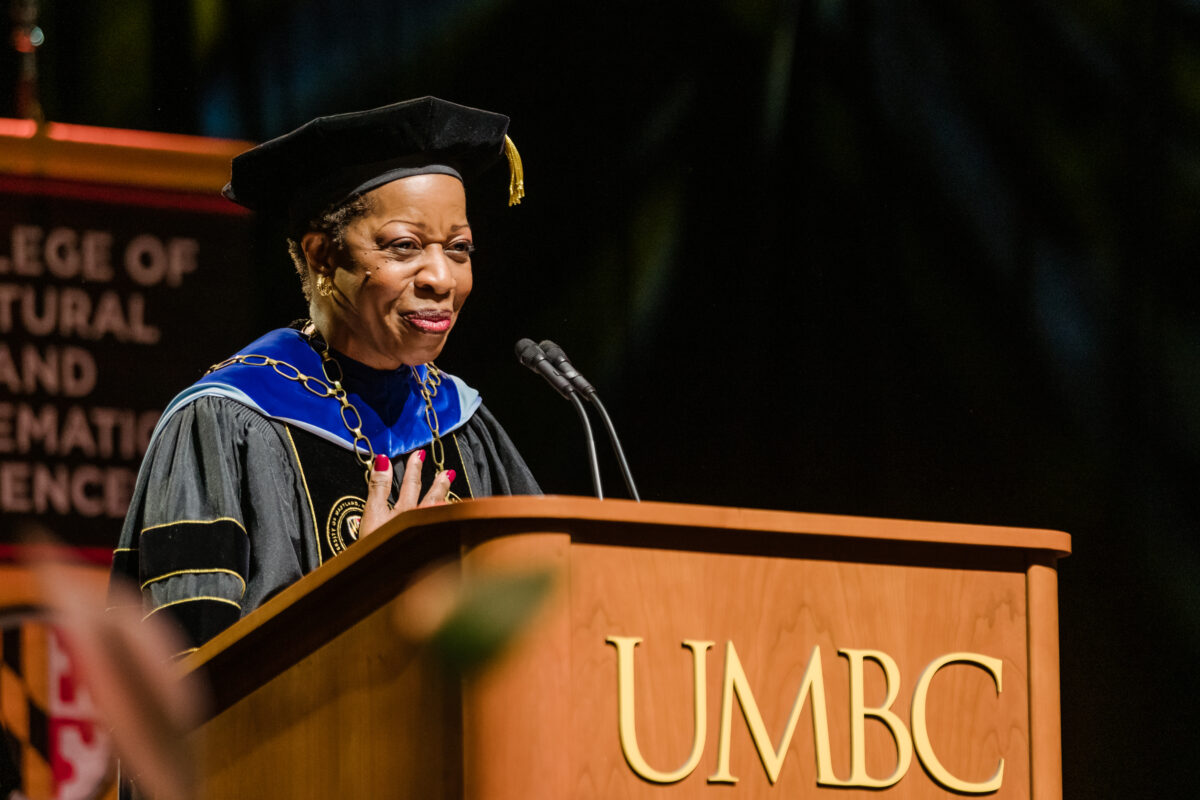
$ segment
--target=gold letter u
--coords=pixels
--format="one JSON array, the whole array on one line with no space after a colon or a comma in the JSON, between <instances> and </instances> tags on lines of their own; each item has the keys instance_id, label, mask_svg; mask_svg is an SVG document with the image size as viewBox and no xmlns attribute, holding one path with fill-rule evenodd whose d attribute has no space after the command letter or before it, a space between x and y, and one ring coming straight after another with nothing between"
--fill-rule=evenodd
<instances>
[{"instance_id":1,"label":"gold letter u","mask_svg":"<svg viewBox=\"0 0 1200 800\"><path fill-rule=\"evenodd\" d=\"M639 637L609 636L605 641L616 646L618 659L618 723L620 744L626 761L636 774L647 781L666 784L678 782L690 775L698 765L704 750L706 734L706 651L716 643L710 641L684 640L683 646L692 650L694 687L694 726L692 751L683 766L673 772L662 772L654 769L645 761L638 746L636 732L634 690L634 647L643 640Z\"/></svg>"}]
</instances>

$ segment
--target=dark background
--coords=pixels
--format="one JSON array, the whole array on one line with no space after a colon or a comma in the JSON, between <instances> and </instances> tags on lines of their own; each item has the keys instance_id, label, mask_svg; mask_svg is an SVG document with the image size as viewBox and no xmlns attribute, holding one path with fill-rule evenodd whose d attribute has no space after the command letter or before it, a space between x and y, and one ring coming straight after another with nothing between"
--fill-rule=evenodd
<instances>
[{"instance_id":1,"label":"dark background","mask_svg":"<svg viewBox=\"0 0 1200 800\"><path fill-rule=\"evenodd\" d=\"M41 0L40 96L48 120L263 140L314 117L429 94L506 113L526 164L528 199L506 210L501 187L471 196L478 246L475 293L441 363L480 389L549 492L585 494L590 489L573 412L510 356L517 337L556 338L599 387L620 429L645 498L1062 529L1075 538L1060 574L1065 793L1069 798L1193 796L1200 641L1197 527L1200 479L1200 282L1194 279L1200 176L1200 7L1166 0L782 0L641 2L277 0ZM253 247L254 272L228 290L252 296L262 330L304 314L281 242L264 229ZM16 54L5 49L2 114L12 116ZM226 353L203 353L197 370Z\"/></svg>"}]
</instances>

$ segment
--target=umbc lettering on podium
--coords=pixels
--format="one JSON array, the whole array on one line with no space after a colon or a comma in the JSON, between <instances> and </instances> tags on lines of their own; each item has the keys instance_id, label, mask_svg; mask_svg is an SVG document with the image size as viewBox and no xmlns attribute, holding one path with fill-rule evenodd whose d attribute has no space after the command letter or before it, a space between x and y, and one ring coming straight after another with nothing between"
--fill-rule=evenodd
<instances>
[{"instance_id":1,"label":"umbc lettering on podium","mask_svg":"<svg viewBox=\"0 0 1200 800\"><path fill-rule=\"evenodd\" d=\"M979 653L953 652L937 657L924 668L914 687L910 716L911 730L891 708L901 691L901 675L894 658L879 650L841 648L837 653L848 661L850 696L850 774L846 779L837 778L833 769L820 646L814 646L778 747L773 744L732 640L725 647L722 706L715 772L708 777L708 783L733 784L739 780L731 772L730 747L735 697L741 709L770 784L777 781L805 701L810 701L816 761L816 782L819 786L885 789L896 784L908 772L914 751L932 779L947 789L968 794L986 794L1000 790L1004 774L1004 758L1000 759L993 775L985 781L968 781L952 774L938 758L926 724L928 690L938 671L951 664L967 664L986 671L993 679L998 697L1002 690L1002 661ZM680 768L665 772L648 765L637 742L634 694L634 652L642 637L608 636L605 642L616 647L618 683L618 735L624 759L636 775L650 782L663 784L681 782L699 766L705 750L707 723L706 655L716 642L684 639L682 645L692 653L693 701L693 742L690 754ZM865 722L868 717L880 721L888 730L896 746L896 767L890 775L876 779L867 773ZM870 660L883 669L887 694L882 706L866 707L864 699L864 662Z\"/></svg>"}]
</instances>

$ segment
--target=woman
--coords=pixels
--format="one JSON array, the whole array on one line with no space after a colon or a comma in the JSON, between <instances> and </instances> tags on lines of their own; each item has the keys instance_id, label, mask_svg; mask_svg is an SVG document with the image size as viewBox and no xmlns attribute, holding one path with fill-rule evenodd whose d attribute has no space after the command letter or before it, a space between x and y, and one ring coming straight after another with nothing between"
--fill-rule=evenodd
<instances>
[{"instance_id":1,"label":"woman","mask_svg":"<svg viewBox=\"0 0 1200 800\"><path fill-rule=\"evenodd\" d=\"M465 183L507 153L511 170L510 206L524 195L519 157L506 135L507 117L426 97L377 109L319 119L236 157L225 196L261 213L287 215L294 235L289 242L312 318L269 333L219 365L168 404L148 449L114 560L114 572L138 581L149 614L167 611L178 619L196 647L384 522L408 509L463 497L538 493L536 483L510 441L470 387L433 366L472 287L471 259L474 245L466 213Z\"/></svg>"}]
</instances>

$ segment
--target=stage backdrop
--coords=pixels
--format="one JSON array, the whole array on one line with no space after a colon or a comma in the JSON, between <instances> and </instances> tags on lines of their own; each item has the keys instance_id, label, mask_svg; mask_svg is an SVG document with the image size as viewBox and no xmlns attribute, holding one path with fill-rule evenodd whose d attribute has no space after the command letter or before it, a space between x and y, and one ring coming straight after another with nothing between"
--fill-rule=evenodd
<instances>
[{"instance_id":1,"label":"stage backdrop","mask_svg":"<svg viewBox=\"0 0 1200 800\"><path fill-rule=\"evenodd\" d=\"M5 590L20 583L22 539L30 534L50 534L106 570L149 436L165 403L213 364L252 339L250 217L220 196L232 156L250 146L244 142L19 120L0 119L0 577L0 623L4 627L0 661L0 789L18 783L31 798L86 798L111 792L110 759L103 730L89 723L90 703L78 689L55 636L3 605Z\"/></svg>"},{"instance_id":2,"label":"stage backdrop","mask_svg":"<svg viewBox=\"0 0 1200 800\"><path fill-rule=\"evenodd\" d=\"M113 547L146 442L162 407L176 393L200 375L207 363L219 360L250 339L248 217L218 194L228 175L230 158L248 146L242 142L53 124L38 131L31 121L0 120L0 508L4 512L0 535L11 541L24 524L37 523L72 545Z\"/></svg>"}]
</instances>

